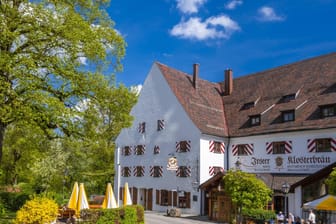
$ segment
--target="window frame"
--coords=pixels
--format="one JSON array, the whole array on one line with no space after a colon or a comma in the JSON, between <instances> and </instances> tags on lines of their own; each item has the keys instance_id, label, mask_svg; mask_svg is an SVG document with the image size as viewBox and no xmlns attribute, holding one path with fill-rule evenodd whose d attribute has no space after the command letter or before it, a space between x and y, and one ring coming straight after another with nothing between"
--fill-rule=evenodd
<instances>
[{"instance_id":1,"label":"window frame","mask_svg":"<svg viewBox=\"0 0 336 224\"><path fill-rule=\"evenodd\" d=\"M277 142L273 142L272 145L272 154L286 154L286 142L284 141L279 141Z\"/></svg>"},{"instance_id":2,"label":"window frame","mask_svg":"<svg viewBox=\"0 0 336 224\"><path fill-rule=\"evenodd\" d=\"M179 152L184 153L188 152L189 151L187 145L188 145L188 141L184 140L179 142L180 145Z\"/></svg>"},{"instance_id":3,"label":"window frame","mask_svg":"<svg viewBox=\"0 0 336 224\"><path fill-rule=\"evenodd\" d=\"M315 152L319 153L328 152L332 152L331 142L331 138L318 138L320 139L315 139Z\"/></svg>"},{"instance_id":4,"label":"window frame","mask_svg":"<svg viewBox=\"0 0 336 224\"><path fill-rule=\"evenodd\" d=\"M319 106L320 110L320 117L323 118L332 117L336 116L336 104L329 104L327 105L321 105Z\"/></svg>"},{"instance_id":5,"label":"window frame","mask_svg":"<svg viewBox=\"0 0 336 224\"><path fill-rule=\"evenodd\" d=\"M296 94L294 93L291 94L283 95L280 100L281 103L286 103L292 101L296 99Z\"/></svg>"},{"instance_id":6,"label":"window frame","mask_svg":"<svg viewBox=\"0 0 336 224\"><path fill-rule=\"evenodd\" d=\"M162 177L160 170L160 166L154 166L153 169L153 177L157 178L158 177Z\"/></svg>"},{"instance_id":7,"label":"window frame","mask_svg":"<svg viewBox=\"0 0 336 224\"><path fill-rule=\"evenodd\" d=\"M145 153L145 145L136 145L134 152L135 150L135 155L144 155Z\"/></svg>"},{"instance_id":8,"label":"window frame","mask_svg":"<svg viewBox=\"0 0 336 224\"><path fill-rule=\"evenodd\" d=\"M250 122L250 126L257 126L261 125L261 115L259 114L255 115L250 115L249 118Z\"/></svg>"},{"instance_id":9,"label":"window frame","mask_svg":"<svg viewBox=\"0 0 336 224\"><path fill-rule=\"evenodd\" d=\"M124 156L128 156L132 155L132 151L131 146L124 146L123 149L123 154Z\"/></svg>"},{"instance_id":10,"label":"window frame","mask_svg":"<svg viewBox=\"0 0 336 224\"><path fill-rule=\"evenodd\" d=\"M222 143L224 142L214 141L213 145L214 143L213 151L211 152L218 154L223 154L222 149L221 151Z\"/></svg>"},{"instance_id":11,"label":"window frame","mask_svg":"<svg viewBox=\"0 0 336 224\"><path fill-rule=\"evenodd\" d=\"M136 166L136 170L135 175L137 177L143 177L144 175L144 168L141 166Z\"/></svg>"},{"instance_id":12,"label":"window frame","mask_svg":"<svg viewBox=\"0 0 336 224\"><path fill-rule=\"evenodd\" d=\"M179 173L180 173L179 177L184 178L189 177L190 176L188 172L188 167L186 166L179 166L178 169L179 169Z\"/></svg>"},{"instance_id":13,"label":"window frame","mask_svg":"<svg viewBox=\"0 0 336 224\"><path fill-rule=\"evenodd\" d=\"M281 111L282 121L282 122L286 123L284 122L287 122L295 121L295 110L287 110L285 111Z\"/></svg>"},{"instance_id":14,"label":"window frame","mask_svg":"<svg viewBox=\"0 0 336 224\"><path fill-rule=\"evenodd\" d=\"M246 144L241 144L237 145L237 155L240 156L248 156L249 155L246 149ZM244 153L241 153L242 150Z\"/></svg>"}]
</instances>

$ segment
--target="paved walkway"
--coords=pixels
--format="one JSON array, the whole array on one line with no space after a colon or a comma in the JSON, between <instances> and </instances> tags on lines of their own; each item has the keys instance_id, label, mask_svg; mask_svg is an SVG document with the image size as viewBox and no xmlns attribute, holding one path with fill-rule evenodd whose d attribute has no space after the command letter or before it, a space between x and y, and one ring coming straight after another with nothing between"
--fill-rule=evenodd
<instances>
[{"instance_id":1,"label":"paved walkway","mask_svg":"<svg viewBox=\"0 0 336 224\"><path fill-rule=\"evenodd\" d=\"M170 223L179 224L218 224L220 223L209 220L207 216L195 216L187 214L182 214L181 217L171 217L166 215L166 213L162 212L145 211L145 224L172 224ZM58 219L57 224L65 224L66 220L64 218L63 220L59 220Z\"/></svg>"},{"instance_id":2,"label":"paved walkway","mask_svg":"<svg viewBox=\"0 0 336 224\"><path fill-rule=\"evenodd\" d=\"M145 211L145 224L172 224L170 223L179 224L218 224L218 222L216 222L209 220L207 216L195 216L186 214L182 214L181 217L170 217L165 214L167 213L162 213L149 211Z\"/></svg>"}]
</instances>

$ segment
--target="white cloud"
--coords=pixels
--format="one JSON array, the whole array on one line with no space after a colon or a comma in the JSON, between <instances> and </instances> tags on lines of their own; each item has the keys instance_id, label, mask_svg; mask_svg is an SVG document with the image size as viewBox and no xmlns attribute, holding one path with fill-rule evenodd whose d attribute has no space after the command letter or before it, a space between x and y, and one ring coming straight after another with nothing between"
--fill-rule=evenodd
<instances>
[{"instance_id":1,"label":"white cloud","mask_svg":"<svg viewBox=\"0 0 336 224\"><path fill-rule=\"evenodd\" d=\"M273 8L266 6L262 6L258 11L258 15L259 15L258 19L261 21L283 21L285 18L282 16L277 15Z\"/></svg>"},{"instance_id":2,"label":"white cloud","mask_svg":"<svg viewBox=\"0 0 336 224\"><path fill-rule=\"evenodd\" d=\"M241 0L232 0L228 2L225 6L226 9L232 10L236 8L238 6L243 4L243 1Z\"/></svg>"},{"instance_id":3,"label":"white cloud","mask_svg":"<svg viewBox=\"0 0 336 224\"><path fill-rule=\"evenodd\" d=\"M229 17L225 15L221 15L219 16L214 16L209 18L203 22L200 18L196 17L191 18L186 21L182 21L178 24L174 26L170 32L171 35L186 39L206 40L207 39L223 38L228 39L232 34L240 29L239 25Z\"/></svg>"},{"instance_id":4,"label":"white cloud","mask_svg":"<svg viewBox=\"0 0 336 224\"><path fill-rule=\"evenodd\" d=\"M177 8L182 12L187 14L196 13L198 12L199 7L200 7L208 0L176 0L177 2Z\"/></svg>"}]
</instances>

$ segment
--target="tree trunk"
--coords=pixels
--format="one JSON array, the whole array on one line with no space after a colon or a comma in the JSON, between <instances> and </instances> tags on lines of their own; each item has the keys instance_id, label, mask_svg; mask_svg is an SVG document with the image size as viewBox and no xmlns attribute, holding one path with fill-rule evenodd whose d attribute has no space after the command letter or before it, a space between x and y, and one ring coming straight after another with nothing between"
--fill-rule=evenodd
<instances>
[{"instance_id":1,"label":"tree trunk","mask_svg":"<svg viewBox=\"0 0 336 224\"><path fill-rule=\"evenodd\" d=\"M5 133L6 125L4 123L0 122L0 167L2 163L3 149L3 145Z\"/></svg>"}]
</instances>

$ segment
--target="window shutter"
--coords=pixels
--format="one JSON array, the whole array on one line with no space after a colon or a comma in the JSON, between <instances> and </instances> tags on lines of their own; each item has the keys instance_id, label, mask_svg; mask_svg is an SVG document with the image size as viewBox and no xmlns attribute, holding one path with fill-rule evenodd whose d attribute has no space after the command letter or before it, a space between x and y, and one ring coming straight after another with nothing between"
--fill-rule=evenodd
<instances>
[{"instance_id":1,"label":"window shutter","mask_svg":"<svg viewBox=\"0 0 336 224\"><path fill-rule=\"evenodd\" d=\"M177 206L177 201L178 195L176 191L174 191L173 194L173 206L177 207L175 206Z\"/></svg>"},{"instance_id":2,"label":"window shutter","mask_svg":"<svg viewBox=\"0 0 336 224\"><path fill-rule=\"evenodd\" d=\"M190 192L185 192L186 200L186 208L190 208L190 198L191 200L190 196Z\"/></svg>"},{"instance_id":3,"label":"window shutter","mask_svg":"<svg viewBox=\"0 0 336 224\"><path fill-rule=\"evenodd\" d=\"M168 191L168 206L171 206L172 204L172 191Z\"/></svg>"},{"instance_id":4,"label":"window shutter","mask_svg":"<svg viewBox=\"0 0 336 224\"><path fill-rule=\"evenodd\" d=\"M136 187L133 187L132 190L132 200L133 200L132 202L135 206L137 203L137 198L138 192Z\"/></svg>"},{"instance_id":5,"label":"window shutter","mask_svg":"<svg viewBox=\"0 0 336 224\"><path fill-rule=\"evenodd\" d=\"M156 204L158 204L159 206L160 202L160 190L156 190Z\"/></svg>"}]
</instances>

